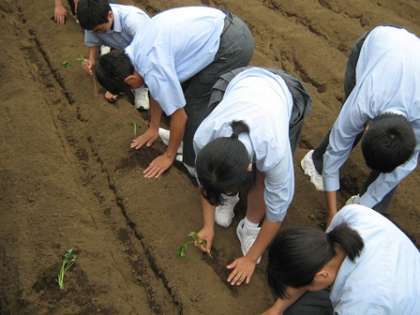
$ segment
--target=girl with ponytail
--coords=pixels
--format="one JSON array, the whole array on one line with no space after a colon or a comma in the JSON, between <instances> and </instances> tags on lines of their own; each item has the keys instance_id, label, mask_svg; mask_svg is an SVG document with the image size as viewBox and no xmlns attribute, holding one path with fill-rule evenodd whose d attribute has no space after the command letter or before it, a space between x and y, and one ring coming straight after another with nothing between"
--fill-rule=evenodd
<instances>
[{"instance_id":1,"label":"girl with ponytail","mask_svg":"<svg viewBox=\"0 0 420 315\"><path fill-rule=\"evenodd\" d=\"M267 272L269 285L278 299L273 306L262 315L297 314L303 315L334 314L347 315L390 314L409 315L420 314L420 255L411 241L391 222L373 210L360 205L348 205L338 212L326 232L312 227L296 227L282 230L270 246ZM331 287L331 293L326 289Z\"/></svg>"},{"instance_id":2,"label":"girl with ponytail","mask_svg":"<svg viewBox=\"0 0 420 315\"><path fill-rule=\"evenodd\" d=\"M304 118L310 107L310 99L299 82L281 71L253 67L239 69L223 74L213 87L209 107L210 113L199 125L194 137L193 144L196 155L195 164L197 179L201 187L203 215L203 227L197 234L206 243L199 248L210 254L214 237L214 222L226 228L231 224L234 214L234 207L239 200L239 192L247 198L246 216L239 223L236 230L244 256L236 259L226 267L231 270L227 280L232 285L240 285L245 282L249 283L258 262L261 256L278 231L286 214L294 192L293 153L298 141Z\"/></svg>"}]
</instances>

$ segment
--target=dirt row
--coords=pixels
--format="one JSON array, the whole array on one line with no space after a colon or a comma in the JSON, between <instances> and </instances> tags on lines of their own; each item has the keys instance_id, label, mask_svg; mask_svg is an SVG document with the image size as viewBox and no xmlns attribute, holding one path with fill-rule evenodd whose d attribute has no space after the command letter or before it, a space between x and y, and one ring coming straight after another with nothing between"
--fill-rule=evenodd
<instances>
[{"instance_id":1,"label":"dirt row","mask_svg":"<svg viewBox=\"0 0 420 315\"><path fill-rule=\"evenodd\" d=\"M124 100L113 106L104 102L95 83L81 71L78 58L85 54L80 27L71 19L62 28L51 22L52 8L50 1L0 0L0 40L3 56L0 60L0 86L3 93L0 120L0 314L241 314L259 314L272 302L272 296L266 284L264 271L265 261L259 266L251 284L240 288L232 288L225 281L227 274L225 265L240 254L239 245L233 227L228 229L218 228L213 260L192 249L185 260L175 257L176 247L185 240L186 234L201 227L201 216L198 191L180 169L174 167L162 179L150 181L143 178L142 170L163 148L159 143L149 150L134 152L128 149L135 121L140 127L140 132L147 127L143 118ZM301 148L296 155L296 163L308 148L315 146L335 118L342 99L342 76L348 51L356 38L375 24L383 22L401 24L420 34L418 20L420 9L416 1L316 1L176 1L141 0L134 3L152 14L170 7L191 4L205 4L227 9L242 17L250 26L258 43L254 64L280 67L299 77L313 96L314 109L305 127ZM323 220L323 195L316 192L296 166L296 194L286 224L321 224ZM415 235L420 231L420 213L415 189L420 179L415 173L402 186L394 203L392 214L401 225ZM343 200L361 184L361 178L366 172L358 155L350 161L345 173ZM76 248L79 258L75 268L67 274L65 290L58 290L55 279L62 254L69 248Z\"/></svg>"}]
</instances>

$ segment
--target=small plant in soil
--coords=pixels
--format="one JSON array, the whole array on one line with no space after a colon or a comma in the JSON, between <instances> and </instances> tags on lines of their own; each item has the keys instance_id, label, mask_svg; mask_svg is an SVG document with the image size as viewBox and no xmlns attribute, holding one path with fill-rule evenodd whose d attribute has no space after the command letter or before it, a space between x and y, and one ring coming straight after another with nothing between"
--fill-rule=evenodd
<instances>
[{"instance_id":1,"label":"small plant in soil","mask_svg":"<svg viewBox=\"0 0 420 315\"><path fill-rule=\"evenodd\" d=\"M138 126L137 123L133 122L135 123L131 123L133 124L133 129L134 137L138 136L137 135Z\"/></svg>"},{"instance_id":2,"label":"small plant in soil","mask_svg":"<svg viewBox=\"0 0 420 315\"><path fill-rule=\"evenodd\" d=\"M62 65L65 69L70 68L71 64L69 61L64 61L63 60Z\"/></svg>"},{"instance_id":3,"label":"small plant in soil","mask_svg":"<svg viewBox=\"0 0 420 315\"><path fill-rule=\"evenodd\" d=\"M64 278L65 274L75 263L77 259L77 255L73 249L68 249L65 253L63 257L63 261L57 277L57 281L60 289L64 289Z\"/></svg>"},{"instance_id":4,"label":"small plant in soil","mask_svg":"<svg viewBox=\"0 0 420 315\"><path fill-rule=\"evenodd\" d=\"M178 247L176 253L178 257L185 257L187 253L188 247L193 244L195 244L199 246L204 246L207 244L206 240L203 240L199 238L196 232L190 232L188 235L188 239ZM209 256L211 257L210 253Z\"/></svg>"}]
</instances>

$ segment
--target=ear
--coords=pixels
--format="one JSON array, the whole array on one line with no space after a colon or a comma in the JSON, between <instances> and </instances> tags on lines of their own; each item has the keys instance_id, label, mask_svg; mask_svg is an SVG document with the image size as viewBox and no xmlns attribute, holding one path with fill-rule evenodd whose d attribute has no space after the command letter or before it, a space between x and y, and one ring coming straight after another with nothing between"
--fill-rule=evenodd
<instances>
[{"instance_id":1,"label":"ear","mask_svg":"<svg viewBox=\"0 0 420 315\"><path fill-rule=\"evenodd\" d=\"M111 9L108 13L108 21L112 21L113 19L113 13Z\"/></svg>"},{"instance_id":2,"label":"ear","mask_svg":"<svg viewBox=\"0 0 420 315\"><path fill-rule=\"evenodd\" d=\"M135 88L140 88L144 83L143 79L137 74L135 73L132 74L127 76L124 80L124 82L132 88L137 89Z\"/></svg>"},{"instance_id":3,"label":"ear","mask_svg":"<svg viewBox=\"0 0 420 315\"><path fill-rule=\"evenodd\" d=\"M314 279L314 281L324 281L330 277L330 276L329 272L324 269L321 270L315 274Z\"/></svg>"}]
</instances>

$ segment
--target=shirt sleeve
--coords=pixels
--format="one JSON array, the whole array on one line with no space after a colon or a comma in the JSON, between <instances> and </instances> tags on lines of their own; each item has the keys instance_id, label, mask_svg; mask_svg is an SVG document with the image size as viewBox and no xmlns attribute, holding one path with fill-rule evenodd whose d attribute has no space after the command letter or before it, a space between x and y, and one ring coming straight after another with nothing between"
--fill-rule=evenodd
<instances>
[{"instance_id":1,"label":"shirt sleeve","mask_svg":"<svg viewBox=\"0 0 420 315\"><path fill-rule=\"evenodd\" d=\"M370 80L366 80L364 84L359 88L355 87L347 99L342 108L336 121L331 130L329 138L329 144L323 157L323 178L326 191L336 191L340 189L339 178L339 170L347 159L353 147L354 142L358 134L362 133L365 125L369 118L374 116L370 109L371 108L372 90Z\"/></svg>"},{"instance_id":2,"label":"shirt sleeve","mask_svg":"<svg viewBox=\"0 0 420 315\"><path fill-rule=\"evenodd\" d=\"M127 15L125 19L125 24L126 32L132 37L133 37L137 34L135 33L141 32L144 28L144 24L148 22L150 18L145 12L136 9L135 11Z\"/></svg>"},{"instance_id":3,"label":"shirt sleeve","mask_svg":"<svg viewBox=\"0 0 420 315\"><path fill-rule=\"evenodd\" d=\"M265 173L265 183L264 199L266 207L266 216L268 220L275 222L282 222L286 216L288 208L292 200L294 193L294 173L292 159L290 157L284 159L273 168Z\"/></svg>"},{"instance_id":4,"label":"shirt sleeve","mask_svg":"<svg viewBox=\"0 0 420 315\"><path fill-rule=\"evenodd\" d=\"M85 35L84 37L85 41L85 45L90 48L92 47L96 47L102 45L102 40L96 36L94 32L87 30L85 30Z\"/></svg>"},{"instance_id":5,"label":"shirt sleeve","mask_svg":"<svg viewBox=\"0 0 420 315\"><path fill-rule=\"evenodd\" d=\"M366 192L360 198L359 203L368 207L373 207L377 204L393 189L408 175L416 168L419 155L418 151L414 153L410 160L396 168L395 170L389 173L382 173L377 177L375 181L370 184Z\"/></svg>"},{"instance_id":6,"label":"shirt sleeve","mask_svg":"<svg viewBox=\"0 0 420 315\"><path fill-rule=\"evenodd\" d=\"M159 56L151 57L155 60L152 70L145 74L145 82L151 95L158 103L167 116L169 116L177 110L185 106L186 102L181 85L174 66L173 63L163 63L162 60L168 60L168 57L159 58Z\"/></svg>"}]
</instances>

